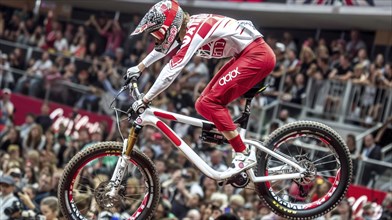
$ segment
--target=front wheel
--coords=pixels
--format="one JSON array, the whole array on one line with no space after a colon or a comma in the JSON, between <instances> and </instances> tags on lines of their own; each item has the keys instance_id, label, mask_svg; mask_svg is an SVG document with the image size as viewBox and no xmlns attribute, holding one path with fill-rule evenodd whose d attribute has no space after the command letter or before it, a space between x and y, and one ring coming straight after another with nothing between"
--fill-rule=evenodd
<instances>
[{"instance_id":1,"label":"front wheel","mask_svg":"<svg viewBox=\"0 0 392 220\"><path fill-rule=\"evenodd\" d=\"M122 153L122 143L116 142L101 142L88 147L75 155L65 168L64 172L60 180L58 188L58 195L60 208L66 219L78 220L97 219L110 219L114 213L121 213L120 219L151 219L159 201L160 191L159 177L151 160L139 151L133 150L128 164L125 170L124 177L120 184L120 188L118 192L115 196L109 196L110 186L110 180L117 162Z\"/></svg>"},{"instance_id":2,"label":"front wheel","mask_svg":"<svg viewBox=\"0 0 392 220\"><path fill-rule=\"evenodd\" d=\"M256 190L260 198L277 214L288 219L312 219L325 214L333 209L343 198L350 184L352 175L352 163L348 149L343 140L335 131L327 126L320 123L307 121L298 121L281 127L271 134L265 143L265 146L277 153L290 159L296 163L307 169L307 174L302 178L286 180L279 180L256 183ZM294 168L275 158L263 152L259 152L256 176L265 176L282 175L297 172Z\"/></svg>"}]
</instances>

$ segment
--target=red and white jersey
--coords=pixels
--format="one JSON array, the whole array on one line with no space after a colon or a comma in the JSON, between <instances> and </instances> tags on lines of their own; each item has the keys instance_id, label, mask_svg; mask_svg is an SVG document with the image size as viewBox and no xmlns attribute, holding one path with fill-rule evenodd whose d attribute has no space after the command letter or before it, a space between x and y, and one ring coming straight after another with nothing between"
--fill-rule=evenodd
<instances>
[{"instance_id":1,"label":"red and white jersey","mask_svg":"<svg viewBox=\"0 0 392 220\"><path fill-rule=\"evenodd\" d=\"M190 21L188 22L185 36L181 43L181 47L166 66L162 70L154 84L145 96L146 99L151 100L168 87L175 79L181 71L191 59L194 54L206 58L222 58L231 57L237 55L251 43L256 39L262 36L250 21L236 20L225 16L210 14L198 14L190 17ZM165 56L165 55L154 50L143 60L143 64L147 67L151 65L154 62ZM172 50L178 46L178 43L174 43L170 50Z\"/></svg>"}]
</instances>

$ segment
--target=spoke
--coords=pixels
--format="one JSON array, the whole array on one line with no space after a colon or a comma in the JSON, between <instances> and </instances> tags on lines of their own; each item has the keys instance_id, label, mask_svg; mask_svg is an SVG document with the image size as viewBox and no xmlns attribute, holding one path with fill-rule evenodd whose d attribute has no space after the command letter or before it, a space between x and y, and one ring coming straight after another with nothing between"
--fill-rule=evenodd
<instances>
[{"instance_id":1,"label":"spoke","mask_svg":"<svg viewBox=\"0 0 392 220\"><path fill-rule=\"evenodd\" d=\"M124 196L121 198L125 198L127 200L137 201L141 201L142 199L142 197L138 198L133 198L129 196Z\"/></svg>"},{"instance_id":2,"label":"spoke","mask_svg":"<svg viewBox=\"0 0 392 220\"><path fill-rule=\"evenodd\" d=\"M138 186L131 186L133 188L146 188L146 186L142 185ZM131 187L129 186L131 185L126 185L126 187Z\"/></svg>"},{"instance_id":3,"label":"spoke","mask_svg":"<svg viewBox=\"0 0 392 220\"><path fill-rule=\"evenodd\" d=\"M289 153L291 158L293 158L293 157L289 148L289 146L286 146L286 148L288 152ZM283 143L286 145L287 145L287 143ZM282 152L281 154L283 154Z\"/></svg>"},{"instance_id":4,"label":"spoke","mask_svg":"<svg viewBox=\"0 0 392 220\"><path fill-rule=\"evenodd\" d=\"M74 189L77 190L78 193L92 193L93 191L84 190L78 189Z\"/></svg>"},{"instance_id":5,"label":"spoke","mask_svg":"<svg viewBox=\"0 0 392 220\"><path fill-rule=\"evenodd\" d=\"M270 188L271 186L273 189L273 186L278 185L276 184L280 183L280 181L276 181L275 183L271 184Z\"/></svg>"},{"instance_id":6,"label":"spoke","mask_svg":"<svg viewBox=\"0 0 392 220\"><path fill-rule=\"evenodd\" d=\"M281 192L288 188L288 186L287 186L285 187L284 187L280 190L277 192L276 193L277 195L281 193L279 192ZM285 195L284 193L283 195Z\"/></svg>"},{"instance_id":7,"label":"spoke","mask_svg":"<svg viewBox=\"0 0 392 220\"><path fill-rule=\"evenodd\" d=\"M327 170L319 171L316 173L329 172L335 172L338 170L336 169L331 169L333 170Z\"/></svg>"},{"instance_id":8,"label":"spoke","mask_svg":"<svg viewBox=\"0 0 392 220\"><path fill-rule=\"evenodd\" d=\"M297 153L300 153L299 148L298 150L298 145L294 144L297 150ZM302 143L301 138L303 138L303 136L300 136L299 139L300 143L301 141ZM300 155L301 155L302 154L300 154Z\"/></svg>"},{"instance_id":9,"label":"spoke","mask_svg":"<svg viewBox=\"0 0 392 220\"><path fill-rule=\"evenodd\" d=\"M335 163L338 161L334 160L336 161L329 161L315 164L313 165L317 166L330 163Z\"/></svg>"},{"instance_id":10,"label":"spoke","mask_svg":"<svg viewBox=\"0 0 392 220\"><path fill-rule=\"evenodd\" d=\"M319 175L317 176L326 177L337 177L333 175L329 175L325 174L323 175Z\"/></svg>"},{"instance_id":11,"label":"spoke","mask_svg":"<svg viewBox=\"0 0 392 220\"><path fill-rule=\"evenodd\" d=\"M139 193L135 194L125 194L124 197L128 197L137 196L141 196L145 194L142 193Z\"/></svg>"},{"instance_id":12,"label":"spoke","mask_svg":"<svg viewBox=\"0 0 392 220\"><path fill-rule=\"evenodd\" d=\"M333 153L330 154L325 156L314 161L311 161L314 163L322 160L331 156L335 156L334 155Z\"/></svg>"}]
</instances>

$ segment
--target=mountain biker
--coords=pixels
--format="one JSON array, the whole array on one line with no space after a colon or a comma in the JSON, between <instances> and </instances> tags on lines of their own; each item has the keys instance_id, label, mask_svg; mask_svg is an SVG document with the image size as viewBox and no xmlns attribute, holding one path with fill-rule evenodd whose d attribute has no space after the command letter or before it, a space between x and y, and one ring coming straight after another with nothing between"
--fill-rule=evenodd
<instances>
[{"instance_id":1,"label":"mountain biker","mask_svg":"<svg viewBox=\"0 0 392 220\"><path fill-rule=\"evenodd\" d=\"M256 158L244 144L231 117L226 105L246 92L268 75L274 68L276 59L273 50L263 41L263 35L259 33L250 21L240 21L225 16L213 14L201 14L190 16L184 12L175 0L164 0L155 4L147 13L131 35L137 35L145 32L153 36L155 40L155 49L137 65L128 69L126 79L138 78L145 68L165 56L180 45L180 48L170 61L161 71L153 85L144 96L133 104L134 111L144 107L171 84L190 60L194 54L206 58L221 58L232 57L215 75L206 87L196 102L195 107L198 113L208 120L213 122L218 130L225 136L235 151L231 166L226 172L233 175L253 166L256 164Z\"/></svg>"}]
</instances>

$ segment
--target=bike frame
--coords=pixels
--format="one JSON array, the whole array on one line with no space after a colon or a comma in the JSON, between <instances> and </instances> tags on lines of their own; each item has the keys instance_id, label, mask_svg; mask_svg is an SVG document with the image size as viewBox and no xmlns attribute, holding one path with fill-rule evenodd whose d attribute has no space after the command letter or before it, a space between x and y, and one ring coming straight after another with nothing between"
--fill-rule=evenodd
<instances>
[{"instance_id":1,"label":"bike frame","mask_svg":"<svg viewBox=\"0 0 392 220\"><path fill-rule=\"evenodd\" d=\"M179 114L166 111L152 107L149 107L141 114L138 117L134 122L135 123L131 129L130 138L134 135L134 127L138 126L142 127L148 125L155 127L167 137L196 167L207 176L217 181L222 181L231 177L231 175L224 172L216 171L211 167L193 151L191 147L184 142L172 129L163 122L160 118L187 124L197 127L202 127L206 125L213 125L211 122ZM272 176L255 176L253 168L246 170L247 173L251 181L256 182L263 182L267 181L300 178L304 176L305 169L293 161L267 148L257 141L244 139L244 143L254 146L258 149L295 168L299 172L295 173L274 175ZM129 147L133 148L135 140L131 141L132 143L128 143L129 140L125 139L123 146L123 156L124 160L118 164L112 178L113 182L120 177L116 175L118 166L125 167L124 163L131 154L125 153L130 151ZM256 153L256 149L252 147L252 153Z\"/></svg>"}]
</instances>

